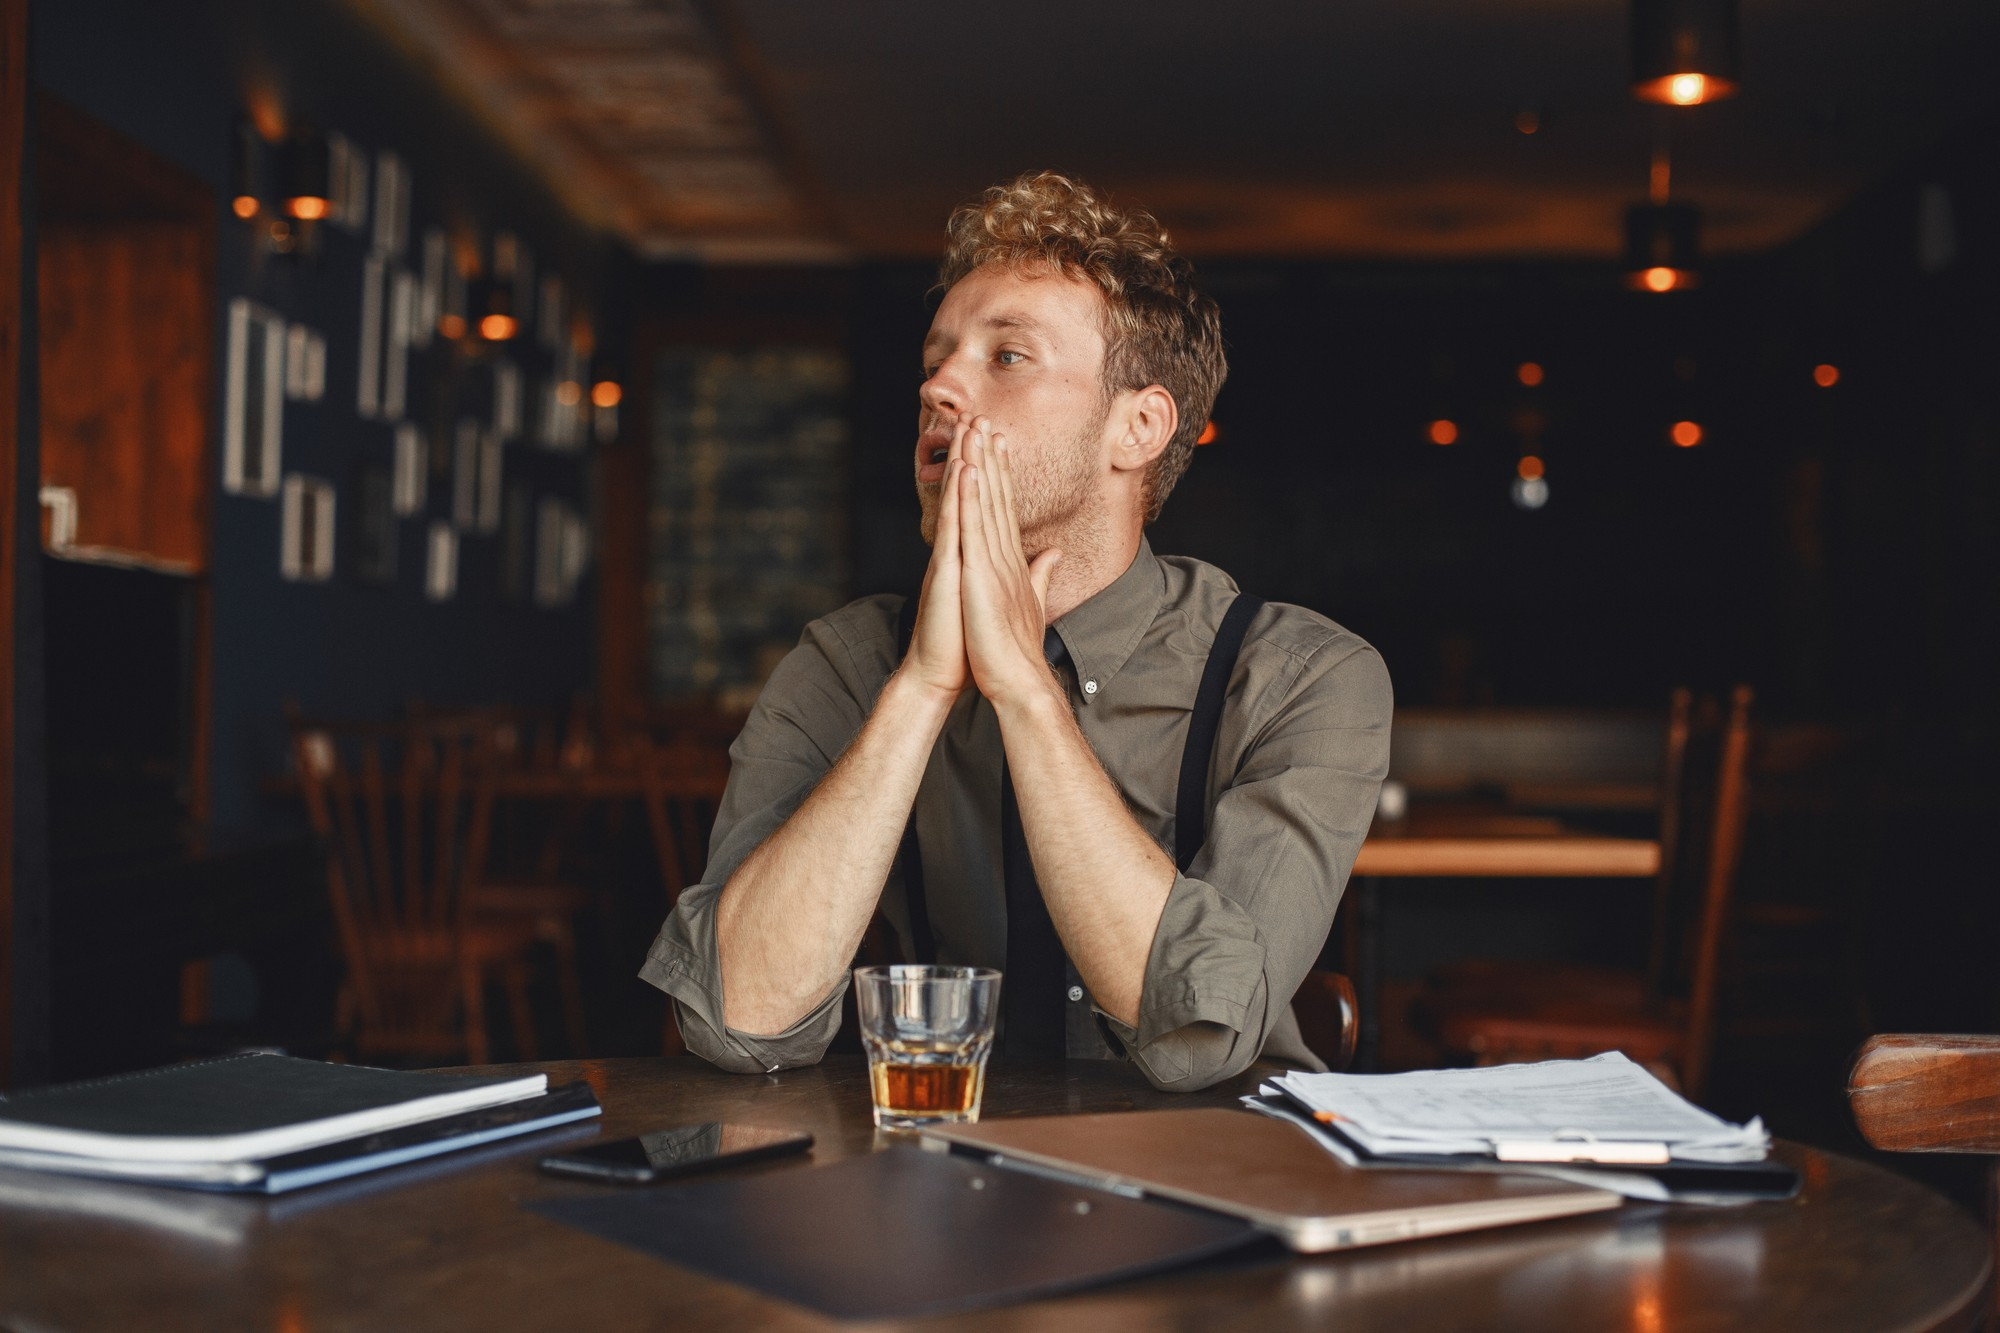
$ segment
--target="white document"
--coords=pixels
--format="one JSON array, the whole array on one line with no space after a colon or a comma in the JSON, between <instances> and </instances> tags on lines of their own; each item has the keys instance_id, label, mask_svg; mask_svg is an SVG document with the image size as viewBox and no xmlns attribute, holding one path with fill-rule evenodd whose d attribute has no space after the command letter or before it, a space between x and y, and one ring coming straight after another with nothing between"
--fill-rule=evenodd
<instances>
[{"instance_id":1,"label":"white document","mask_svg":"<svg viewBox=\"0 0 2000 1333\"><path fill-rule=\"evenodd\" d=\"M1286 1092L1314 1111L1336 1119L1344 1133L1375 1153L1494 1153L1500 1143L1516 1150L1536 1144L1654 1144L1676 1159L1715 1162L1761 1161L1769 1151L1769 1137L1759 1119L1737 1126L1691 1104L1623 1055L1612 1052L1584 1060L1374 1075L1291 1073L1279 1080Z\"/></svg>"}]
</instances>

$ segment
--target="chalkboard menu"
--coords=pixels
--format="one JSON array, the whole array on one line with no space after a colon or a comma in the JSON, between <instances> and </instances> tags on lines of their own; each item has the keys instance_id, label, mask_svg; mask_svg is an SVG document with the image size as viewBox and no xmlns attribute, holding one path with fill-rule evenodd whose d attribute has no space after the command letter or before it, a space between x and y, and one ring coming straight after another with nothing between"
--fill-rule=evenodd
<instances>
[{"instance_id":1,"label":"chalkboard menu","mask_svg":"<svg viewBox=\"0 0 2000 1333\"><path fill-rule=\"evenodd\" d=\"M839 353L818 348L778 347L749 350L678 348L663 352L655 364L648 600L651 684L656 697L710 691L742 699L753 694L810 620L840 606L848 597L848 364Z\"/></svg>"}]
</instances>

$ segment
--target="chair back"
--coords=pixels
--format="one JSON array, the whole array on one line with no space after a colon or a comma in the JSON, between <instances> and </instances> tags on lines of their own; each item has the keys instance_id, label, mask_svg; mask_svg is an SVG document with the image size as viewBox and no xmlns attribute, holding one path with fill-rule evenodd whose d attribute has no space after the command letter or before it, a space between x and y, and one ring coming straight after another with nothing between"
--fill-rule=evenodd
<instances>
[{"instance_id":1,"label":"chair back","mask_svg":"<svg viewBox=\"0 0 2000 1333\"><path fill-rule=\"evenodd\" d=\"M421 967L450 973L465 922L469 886L479 882L491 827L494 730L489 723L464 719L418 719L386 724L326 723L292 719L293 753L310 822L326 850L330 896L357 1001L367 1026L399 1027L399 997L407 988L391 983L390 974Z\"/></svg>"},{"instance_id":2,"label":"chair back","mask_svg":"<svg viewBox=\"0 0 2000 1333\"><path fill-rule=\"evenodd\" d=\"M1712 786L1683 790L1683 802L1698 800L1705 819L1698 825L1687 818L1687 805L1678 813L1676 883L1667 887L1670 895L1679 891L1691 909L1678 918L1686 925L1670 958L1674 964L1665 980L1668 992L1682 1008L1686 1034L1679 1063L1683 1089L1692 1099L1701 1096L1714 1040L1716 994L1724 938L1742 849L1748 804L1748 764L1751 746L1750 711L1754 696L1750 686L1741 683L1732 689L1726 713L1717 728L1696 727L1712 745L1701 748L1714 756Z\"/></svg>"}]
</instances>

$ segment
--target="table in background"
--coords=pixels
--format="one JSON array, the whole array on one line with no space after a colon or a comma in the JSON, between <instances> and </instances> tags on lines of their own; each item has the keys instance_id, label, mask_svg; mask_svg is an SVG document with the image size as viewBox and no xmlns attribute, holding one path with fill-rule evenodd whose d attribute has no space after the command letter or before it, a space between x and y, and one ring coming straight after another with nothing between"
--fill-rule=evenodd
<instances>
[{"instance_id":1,"label":"table in background","mask_svg":"<svg viewBox=\"0 0 2000 1333\"><path fill-rule=\"evenodd\" d=\"M1359 1030L1354 1068L1375 1069L1381 1028L1380 880L1386 878L1651 878L1658 875L1662 851L1658 840L1601 835L1573 828L1554 818L1485 809L1415 805L1403 820L1376 822L1359 852L1351 875L1356 889L1350 968L1359 998Z\"/></svg>"},{"instance_id":2,"label":"table in background","mask_svg":"<svg viewBox=\"0 0 2000 1333\"><path fill-rule=\"evenodd\" d=\"M521 1209L521 1203L605 1188L542 1176L531 1164L551 1143L590 1138L581 1128L265 1201L0 1172L0 1326L73 1330L348 1329L837 1328L841 1325L565 1228ZM1975 1326L1993 1275L1987 1241L1967 1216L1932 1192L1881 1169L1829 1153L1781 1144L1806 1181L1800 1200L1721 1209L1633 1205L1608 1213L1305 1258L1252 1258L930 1324L931 1328L1196 1328L1394 1330L1498 1329L1957 1329ZM602 1133L615 1138L680 1123L718 1119L811 1131L820 1164L872 1150L893 1139L871 1129L865 1070L856 1056L767 1077L728 1075L683 1056L505 1067L591 1082L605 1106ZM986 1091L989 1117L1229 1104L1254 1075L1200 1095L1153 1093L1123 1064L1079 1063L994 1070ZM800 1170L798 1162L774 1162L741 1170Z\"/></svg>"}]
</instances>

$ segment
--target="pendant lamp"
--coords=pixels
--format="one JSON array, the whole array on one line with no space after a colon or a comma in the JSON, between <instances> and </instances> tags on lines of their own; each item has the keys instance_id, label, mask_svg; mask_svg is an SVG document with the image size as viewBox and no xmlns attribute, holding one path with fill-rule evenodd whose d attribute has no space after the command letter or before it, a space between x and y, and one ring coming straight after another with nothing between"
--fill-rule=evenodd
<instances>
[{"instance_id":1,"label":"pendant lamp","mask_svg":"<svg viewBox=\"0 0 2000 1333\"><path fill-rule=\"evenodd\" d=\"M1639 100L1684 107L1732 97L1739 89L1738 0L1631 0L1632 94Z\"/></svg>"},{"instance_id":2,"label":"pendant lamp","mask_svg":"<svg viewBox=\"0 0 2000 1333\"><path fill-rule=\"evenodd\" d=\"M1699 210L1687 204L1651 202L1631 206L1626 212L1624 264L1626 284L1634 290L1661 293L1695 287L1699 281Z\"/></svg>"}]
</instances>

